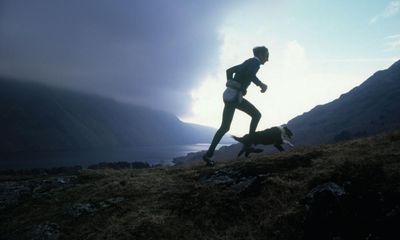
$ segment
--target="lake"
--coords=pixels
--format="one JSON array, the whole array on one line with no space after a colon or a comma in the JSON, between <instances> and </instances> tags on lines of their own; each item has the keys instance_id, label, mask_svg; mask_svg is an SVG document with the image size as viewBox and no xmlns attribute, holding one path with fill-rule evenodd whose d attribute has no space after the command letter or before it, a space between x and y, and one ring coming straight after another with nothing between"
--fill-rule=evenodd
<instances>
[{"instance_id":1,"label":"lake","mask_svg":"<svg viewBox=\"0 0 400 240\"><path fill-rule=\"evenodd\" d=\"M156 164L173 165L172 160L176 157L185 156L187 153L200 151L208 149L209 144L198 143L200 144L164 146L146 146L115 150L78 151L54 152L44 152L24 153L2 154L0 156L0 169L18 169L41 168L51 168L56 167L80 165L84 167L101 162L116 162L121 161L132 162L136 161L147 162L152 165ZM217 149L222 146L231 145L229 144L218 144Z\"/></svg>"}]
</instances>

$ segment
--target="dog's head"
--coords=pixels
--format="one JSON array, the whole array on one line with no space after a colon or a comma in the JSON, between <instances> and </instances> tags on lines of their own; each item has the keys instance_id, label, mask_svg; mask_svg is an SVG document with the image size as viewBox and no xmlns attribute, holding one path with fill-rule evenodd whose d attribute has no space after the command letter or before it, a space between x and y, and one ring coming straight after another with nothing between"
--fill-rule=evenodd
<instances>
[{"instance_id":1,"label":"dog's head","mask_svg":"<svg viewBox=\"0 0 400 240\"><path fill-rule=\"evenodd\" d=\"M289 138L291 138L293 135L292 131L285 125L280 126L282 127L285 133L288 137Z\"/></svg>"}]
</instances>

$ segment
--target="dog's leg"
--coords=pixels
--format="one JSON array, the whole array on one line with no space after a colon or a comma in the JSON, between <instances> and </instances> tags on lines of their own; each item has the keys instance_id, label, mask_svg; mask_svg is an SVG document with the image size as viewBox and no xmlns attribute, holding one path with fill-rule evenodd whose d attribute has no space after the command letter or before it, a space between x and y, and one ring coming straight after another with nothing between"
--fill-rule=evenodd
<instances>
[{"instance_id":1,"label":"dog's leg","mask_svg":"<svg viewBox=\"0 0 400 240\"><path fill-rule=\"evenodd\" d=\"M250 153L254 152L253 151L253 148L248 149L250 148L248 148L246 151L245 156L247 159L249 157Z\"/></svg>"},{"instance_id":2,"label":"dog's leg","mask_svg":"<svg viewBox=\"0 0 400 240\"><path fill-rule=\"evenodd\" d=\"M282 141L292 147L294 147L294 145L288 140L284 140Z\"/></svg>"},{"instance_id":3,"label":"dog's leg","mask_svg":"<svg viewBox=\"0 0 400 240\"><path fill-rule=\"evenodd\" d=\"M284 151L284 148L279 144L274 144L274 145L280 152Z\"/></svg>"},{"instance_id":4,"label":"dog's leg","mask_svg":"<svg viewBox=\"0 0 400 240\"><path fill-rule=\"evenodd\" d=\"M245 153L246 151L245 156L247 158L248 158L250 154L254 152L254 148L250 146L247 146L245 149Z\"/></svg>"},{"instance_id":5,"label":"dog's leg","mask_svg":"<svg viewBox=\"0 0 400 240\"><path fill-rule=\"evenodd\" d=\"M251 147L252 145L253 144L243 143L243 147L242 147L241 151L238 156L239 156L244 153L245 153L245 156L248 157L248 156L252 151L253 148Z\"/></svg>"},{"instance_id":6,"label":"dog's leg","mask_svg":"<svg viewBox=\"0 0 400 240\"><path fill-rule=\"evenodd\" d=\"M245 156L248 157L249 157L250 153L259 153L263 152L263 149L253 148L254 147L250 147L246 149L246 153Z\"/></svg>"},{"instance_id":7,"label":"dog's leg","mask_svg":"<svg viewBox=\"0 0 400 240\"><path fill-rule=\"evenodd\" d=\"M246 152L245 157L248 158L251 152Z\"/></svg>"},{"instance_id":8,"label":"dog's leg","mask_svg":"<svg viewBox=\"0 0 400 240\"><path fill-rule=\"evenodd\" d=\"M238 157L240 157L245 151L243 148L242 149L237 156Z\"/></svg>"},{"instance_id":9,"label":"dog's leg","mask_svg":"<svg viewBox=\"0 0 400 240\"><path fill-rule=\"evenodd\" d=\"M243 143L243 146L237 157L239 157L244 153L246 153L245 156L248 157L249 152L253 151L251 150L252 148L250 143L250 145L248 144Z\"/></svg>"}]
</instances>

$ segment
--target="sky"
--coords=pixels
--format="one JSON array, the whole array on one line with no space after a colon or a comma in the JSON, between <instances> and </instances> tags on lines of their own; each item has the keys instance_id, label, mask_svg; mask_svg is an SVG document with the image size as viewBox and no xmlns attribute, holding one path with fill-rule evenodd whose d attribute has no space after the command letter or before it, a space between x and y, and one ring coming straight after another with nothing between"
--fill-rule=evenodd
<instances>
[{"instance_id":1,"label":"sky","mask_svg":"<svg viewBox=\"0 0 400 240\"><path fill-rule=\"evenodd\" d=\"M223 106L222 96L225 86L227 68L241 63L252 56L252 47L264 45L270 50L269 62L262 65L257 75L259 79L268 85L267 93L260 93L258 86L251 85L245 98L255 105L262 114L258 130L284 123L318 105L330 102L364 81L375 72L388 67L400 58L400 1L289 0L217 1L172 0L122 1L91 0L81 1L39 0L35 1L11 0L0 0L0 76L10 77L27 81L38 81L52 85L96 93L123 101L171 112L184 121L218 128L221 122ZM248 131L251 118L237 110L229 133L239 135Z\"/></svg>"}]
</instances>

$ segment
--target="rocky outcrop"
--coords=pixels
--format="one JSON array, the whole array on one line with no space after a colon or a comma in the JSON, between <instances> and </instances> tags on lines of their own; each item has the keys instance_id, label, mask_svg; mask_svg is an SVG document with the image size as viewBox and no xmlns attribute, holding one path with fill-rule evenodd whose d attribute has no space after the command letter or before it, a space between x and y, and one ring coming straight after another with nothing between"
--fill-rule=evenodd
<instances>
[{"instance_id":1,"label":"rocky outcrop","mask_svg":"<svg viewBox=\"0 0 400 240\"><path fill-rule=\"evenodd\" d=\"M347 191L342 187L333 182L329 182L318 186L311 190L306 196L303 202L306 209L304 235L304 239L341 239L345 240L356 239L397 239L393 236L398 236L398 223L400 223L400 193L388 192L364 192L360 193ZM350 188L351 183L346 186Z\"/></svg>"},{"instance_id":2,"label":"rocky outcrop","mask_svg":"<svg viewBox=\"0 0 400 240\"><path fill-rule=\"evenodd\" d=\"M239 170L227 168L228 169L221 169L216 171L210 175L205 175L200 177L199 181L203 184L210 187L214 187L232 192L236 194L256 194L260 189L261 184L260 183L261 179L268 175L263 174L259 174L254 176L245 174Z\"/></svg>"},{"instance_id":3,"label":"rocky outcrop","mask_svg":"<svg viewBox=\"0 0 400 240\"><path fill-rule=\"evenodd\" d=\"M112 197L114 198L110 198L103 201L92 203L76 203L66 208L65 213L66 215L71 217L76 218L86 215L92 215L94 214L101 209L103 209L120 204L126 200L124 197Z\"/></svg>"},{"instance_id":4,"label":"rocky outcrop","mask_svg":"<svg viewBox=\"0 0 400 240\"><path fill-rule=\"evenodd\" d=\"M47 223L44 223L33 226L29 234L29 236L27 236L27 239L36 240L58 240L60 237L60 228L58 224L46 222Z\"/></svg>"},{"instance_id":5,"label":"rocky outcrop","mask_svg":"<svg viewBox=\"0 0 400 240\"><path fill-rule=\"evenodd\" d=\"M30 197L39 199L47 197L49 192L54 189L60 190L72 187L77 184L77 176L61 176L42 180L35 180L15 181L6 181L0 183L0 210L6 209L8 208L17 206L25 197Z\"/></svg>"}]
</instances>

